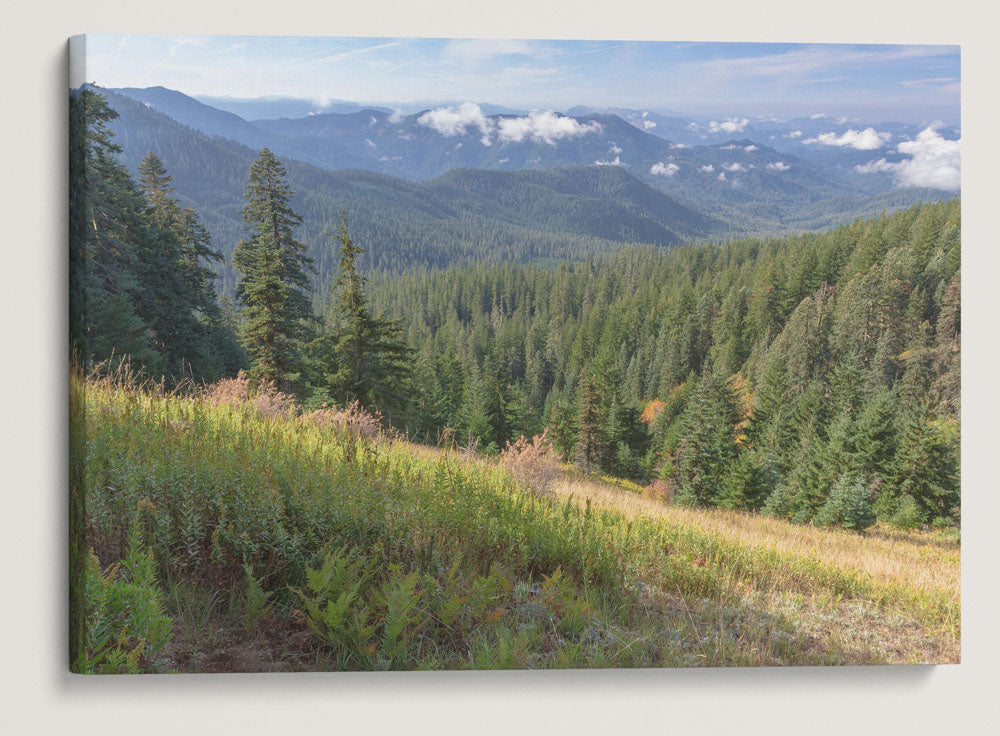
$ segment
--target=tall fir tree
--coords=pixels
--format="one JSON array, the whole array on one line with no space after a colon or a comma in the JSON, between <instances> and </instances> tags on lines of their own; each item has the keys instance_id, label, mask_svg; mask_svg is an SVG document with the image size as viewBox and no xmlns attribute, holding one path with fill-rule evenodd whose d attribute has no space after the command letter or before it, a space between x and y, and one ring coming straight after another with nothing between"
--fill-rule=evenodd
<instances>
[{"instance_id":1,"label":"tall fir tree","mask_svg":"<svg viewBox=\"0 0 1000 736\"><path fill-rule=\"evenodd\" d=\"M156 240L143 253L143 264L148 273L148 278L155 286L151 295L156 311L147 318L161 338L165 353L181 363L173 370L208 380L215 380L231 370L218 355L219 342L225 339L216 333L230 329L221 319L213 283L215 275L206 264L222 261L222 255L211 248L210 238L194 209L181 207L173 196L172 178L159 158L150 150L139 164L139 185L147 203L147 213L156 230Z\"/></svg>"},{"instance_id":2,"label":"tall fir tree","mask_svg":"<svg viewBox=\"0 0 1000 736\"><path fill-rule=\"evenodd\" d=\"M408 399L408 380L412 374L412 351L403 337L399 322L372 314L365 291L365 280L358 270L357 258L366 251L354 243L348 232L346 215L342 215L336 239L340 247L339 273L333 287L332 330L321 340L326 384L332 396L345 403L355 401L366 407L375 407L391 418L402 418Z\"/></svg>"},{"instance_id":3,"label":"tall fir tree","mask_svg":"<svg viewBox=\"0 0 1000 736\"><path fill-rule=\"evenodd\" d=\"M245 195L246 203L243 209L243 221L250 238L237 243L232 262L241 275L236 294L244 308L242 337L251 365L250 378L254 386L269 383L282 391L299 393L302 389L301 375L303 370L302 346L314 323L308 294L309 286L308 272L314 268L304 244L294 238L294 232L302 218L289 207L294 194L287 183L285 168L269 149L264 148L251 166Z\"/></svg>"}]
</instances>

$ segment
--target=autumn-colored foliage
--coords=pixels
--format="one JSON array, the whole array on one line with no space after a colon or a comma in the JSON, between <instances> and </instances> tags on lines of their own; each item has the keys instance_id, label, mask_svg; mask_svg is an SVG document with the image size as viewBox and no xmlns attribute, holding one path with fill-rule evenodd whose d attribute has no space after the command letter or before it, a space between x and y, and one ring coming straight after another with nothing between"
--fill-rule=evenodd
<instances>
[{"instance_id":1,"label":"autumn-colored foliage","mask_svg":"<svg viewBox=\"0 0 1000 736\"><path fill-rule=\"evenodd\" d=\"M665 402L658 399L654 399L644 406L640 419L642 422L648 426L653 424L665 407Z\"/></svg>"}]
</instances>

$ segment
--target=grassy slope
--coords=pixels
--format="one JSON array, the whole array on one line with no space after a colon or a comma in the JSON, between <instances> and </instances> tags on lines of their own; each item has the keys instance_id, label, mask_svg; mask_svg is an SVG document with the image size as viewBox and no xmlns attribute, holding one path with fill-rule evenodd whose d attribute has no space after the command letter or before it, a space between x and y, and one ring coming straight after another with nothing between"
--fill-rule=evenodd
<instances>
[{"instance_id":1,"label":"grassy slope","mask_svg":"<svg viewBox=\"0 0 1000 736\"><path fill-rule=\"evenodd\" d=\"M210 406L199 399L174 398L92 383L86 389L88 450L85 470L88 491L86 541L106 566L121 559L130 524L139 524L155 556L166 603L175 625L172 642L150 666L161 671L836 664L958 661L959 652L959 544L938 536L877 533L864 536L789 525L783 521L723 512L678 509L610 484L563 475L551 495L538 495L493 463L386 439L360 440L301 418L264 417L249 405ZM246 563L271 601L262 613L251 610ZM326 583L306 571L319 568L329 552ZM357 595L337 596L358 582Z\"/></svg>"}]
</instances>

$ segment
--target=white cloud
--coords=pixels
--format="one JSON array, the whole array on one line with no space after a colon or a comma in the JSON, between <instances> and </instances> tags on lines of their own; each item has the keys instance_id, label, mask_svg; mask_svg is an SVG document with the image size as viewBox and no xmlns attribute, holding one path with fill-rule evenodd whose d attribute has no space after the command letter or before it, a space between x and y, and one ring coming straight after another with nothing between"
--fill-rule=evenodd
<instances>
[{"instance_id":1,"label":"white cloud","mask_svg":"<svg viewBox=\"0 0 1000 736\"><path fill-rule=\"evenodd\" d=\"M613 142L612 141L610 147L609 152L613 154L619 154L623 152L622 149Z\"/></svg>"},{"instance_id":2,"label":"white cloud","mask_svg":"<svg viewBox=\"0 0 1000 736\"><path fill-rule=\"evenodd\" d=\"M789 133L783 136L791 139L800 138L803 134L801 130L796 130Z\"/></svg>"},{"instance_id":3,"label":"white cloud","mask_svg":"<svg viewBox=\"0 0 1000 736\"><path fill-rule=\"evenodd\" d=\"M715 121L710 121L708 129L708 133L733 133L742 132L749 122L748 118L738 118L734 117L720 123Z\"/></svg>"},{"instance_id":4,"label":"white cloud","mask_svg":"<svg viewBox=\"0 0 1000 736\"><path fill-rule=\"evenodd\" d=\"M461 143L463 142L458 142L455 147L455 150L457 150L461 148L463 144Z\"/></svg>"},{"instance_id":5,"label":"white cloud","mask_svg":"<svg viewBox=\"0 0 1000 736\"><path fill-rule=\"evenodd\" d=\"M369 124L369 128L377 124L377 120L374 116L370 116Z\"/></svg>"},{"instance_id":6,"label":"white cloud","mask_svg":"<svg viewBox=\"0 0 1000 736\"><path fill-rule=\"evenodd\" d=\"M733 150L737 148L736 144L730 144L723 146L719 147L719 150Z\"/></svg>"},{"instance_id":7,"label":"white cloud","mask_svg":"<svg viewBox=\"0 0 1000 736\"><path fill-rule=\"evenodd\" d=\"M613 161L600 161L596 160L592 163L597 166L621 166L625 165L621 162L620 157L616 156Z\"/></svg>"},{"instance_id":8,"label":"white cloud","mask_svg":"<svg viewBox=\"0 0 1000 736\"><path fill-rule=\"evenodd\" d=\"M874 150L882 147L890 141L893 136L888 132L879 132L870 127L863 130L849 129L839 137L835 132L821 133L815 137L803 140L804 144L819 143L825 145L843 147L847 146L859 150Z\"/></svg>"},{"instance_id":9,"label":"white cloud","mask_svg":"<svg viewBox=\"0 0 1000 736\"><path fill-rule=\"evenodd\" d=\"M503 157L497 161L497 164L502 164L509 163L510 158L506 157Z\"/></svg>"},{"instance_id":10,"label":"white cloud","mask_svg":"<svg viewBox=\"0 0 1000 736\"><path fill-rule=\"evenodd\" d=\"M477 39L459 40L450 40L442 53L442 57L452 62L465 66L489 61L497 57L516 55L533 57L543 51L538 45L529 41Z\"/></svg>"},{"instance_id":11,"label":"white cloud","mask_svg":"<svg viewBox=\"0 0 1000 736\"><path fill-rule=\"evenodd\" d=\"M814 120L823 119L830 117L830 116L825 113L817 113L810 116L810 119Z\"/></svg>"},{"instance_id":12,"label":"white cloud","mask_svg":"<svg viewBox=\"0 0 1000 736\"><path fill-rule=\"evenodd\" d=\"M650 169L649 172L652 175L662 175L668 177L672 177L679 169L679 165L672 163L665 164L657 161Z\"/></svg>"},{"instance_id":13,"label":"white cloud","mask_svg":"<svg viewBox=\"0 0 1000 736\"><path fill-rule=\"evenodd\" d=\"M370 147L372 148L376 148L376 144L369 139L366 138L364 142Z\"/></svg>"},{"instance_id":14,"label":"white cloud","mask_svg":"<svg viewBox=\"0 0 1000 736\"><path fill-rule=\"evenodd\" d=\"M904 87L911 88L950 86L957 85L959 79L955 77L935 77L916 80L903 80L898 83Z\"/></svg>"},{"instance_id":15,"label":"white cloud","mask_svg":"<svg viewBox=\"0 0 1000 736\"><path fill-rule=\"evenodd\" d=\"M718 175L718 180L722 181L726 181L726 177L725 173L721 172Z\"/></svg>"},{"instance_id":16,"label":"white cloud","mask_svg":"<svg viewBox=\"0 0 1000 736\"><path fill-rule=\"evenodd\" d=\"M709 173L713 172L715 167L711 164L708 164L703 166L699 167L699 171L706 172L704 173Z\"/></svg>"},{"instance_id":17,"label":"white cloud","mask_svg":"<svg viewBox=\"0 0 1000 736\"><path fill-rule=\"evenodd\" d=\"M656 127L657 124L655 122L643 119L643 125L644 129L648 130Z\"/></svg>"},{"instance_id":18,"label":"white cloud","mask_svg":"<svg viewBox=\"0 0 1000 736\"><path fill-rule=\"evenodd\" d=\"M457 108L449 107L438 108L425 113L418 118L418 124L428 127L447 137L463 134L471 127L479 130L484 136L488 136L493 130L493 122L485 116L477 104L466 102Z\"/></svg>"},{"instance_id":19,"label":"white cloud","mask_svg":"<svg viewBox=\"0 0 1000 736\"><path fill-rule=\"evenodd\" d=\"M501 118L498 122L498 138L504 142L521 142L527 139L553 145L559 139L576 137L600 131L602 126L595 121L583 124L574 118L559 115L551 111L538 112L533 110L527 117Z\"/></svg>"},{"instance_id":20,"label":"white cloud","mask_svg":"<svg viewBox=\"0 0 1000 736\"><path fill-rule=\"evenodd\" d=\"M898 152L910 157L897 163L890 163L884 158L854 167L857 173L892 172L895 185L901 188L924 187L949 191L959 191L961 184L961 166L960 141L944 139L936 130L937 123L922 130L914 140L901 142L897 147Z\"/></svg>"},{"instance_id":21,"label":"white cloud","mask_svg":"<svg viewBox=\"0 0 1000 736\"><path fill-rule=\"evenodd\" d=\"M689 147L685 144L679 143L671 143L669 147L672 149L681 149Z\"/></svg>"},{"instance_id":22,"label":"white cloud","mask_svg":"<svg viewBox=\"0 0 1000 736\"><path fill-rule=\"evenodd\" d=\"M401 121L403 115L401 109L396 109L388 118L388 122L395 124Z\"/></svg>"},{"instance_id":23,"label":"white cloud","mask_svg":"<svg viewBox=\"0 0 1000 736\"><path fill-rule=\"evenodd\" d=\"M749 152L750 152L758 150L758 146L752 144L744 147L744 151Z\"/></svg>"},{"instance_id":24,"label":"white cloud","mask_svg":"<svg viewBox=\"0 0 1000 736\"><path fill-rule=\"evenodd\" d=\"M769 163L765 167L770 170L781 171L786 171L790 169L789 165L781 161Z\"/></svg>"},{"instance_id":25,"label":"white cloud","mask_svg":"<svg viewBox=\"0 0 1000 736\"><path fill-rule=\"evenodd\" d=\"M865 174L879 172L891 172L896 170L897 164L888 162L885 158L881 158L862 165L855 165L855 172Z\"/></svg>"},{"instance_id":26,"label":"white cloud","mask_svg":"<svg viewBox=\"0 0 1000 736\"><path fill-rule=\"evenodd\" d=\"M746 169L740 162L734 162L728 165L723 165L722 167L725 171L734 172L745 171Z\"/></svg>"}]
</instances>

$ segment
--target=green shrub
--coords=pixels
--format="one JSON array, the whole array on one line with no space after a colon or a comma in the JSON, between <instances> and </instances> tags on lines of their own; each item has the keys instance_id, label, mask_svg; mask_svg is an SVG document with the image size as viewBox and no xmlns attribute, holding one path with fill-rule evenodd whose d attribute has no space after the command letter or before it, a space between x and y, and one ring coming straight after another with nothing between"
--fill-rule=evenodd
<instances>
[{"instance_id":1,"label":"green shrub","mask_svg":"<svg viewBox=\"0 0 1000 736\"><path fill-rule=\"evenodd\" d=\"M790 487L784 484L780 484L769 494L761 510L763 514L785 519L790 518L793 509L792 502L792 491Z\"/></svg>"},{"instance_id":2,"label":"green shrub","mask_svg":"<svg viewBox=\"0 0 1000 736\"><path fill-rule=\"evenodd\" d=\"M891 525L897 528L909 531L919 528L925 521L924 515L920 507L912 497L908 495L904 495L898 502L894 511L888 520Z\"/></svg>"},{"instance_id":3,"label":"green shrub","mask_svg":"<svg viewBox=\"0 0 1000 736\"><path fill-rule=\"evenodd\" d=\"M863 531L875 523L875 515L872 508L870 494L865 484L858 475L848 474L840 477L834 485L829 497L814 518L814 523L819 526L837 526L856 531Z\"/></svg>"}]
</instances>

